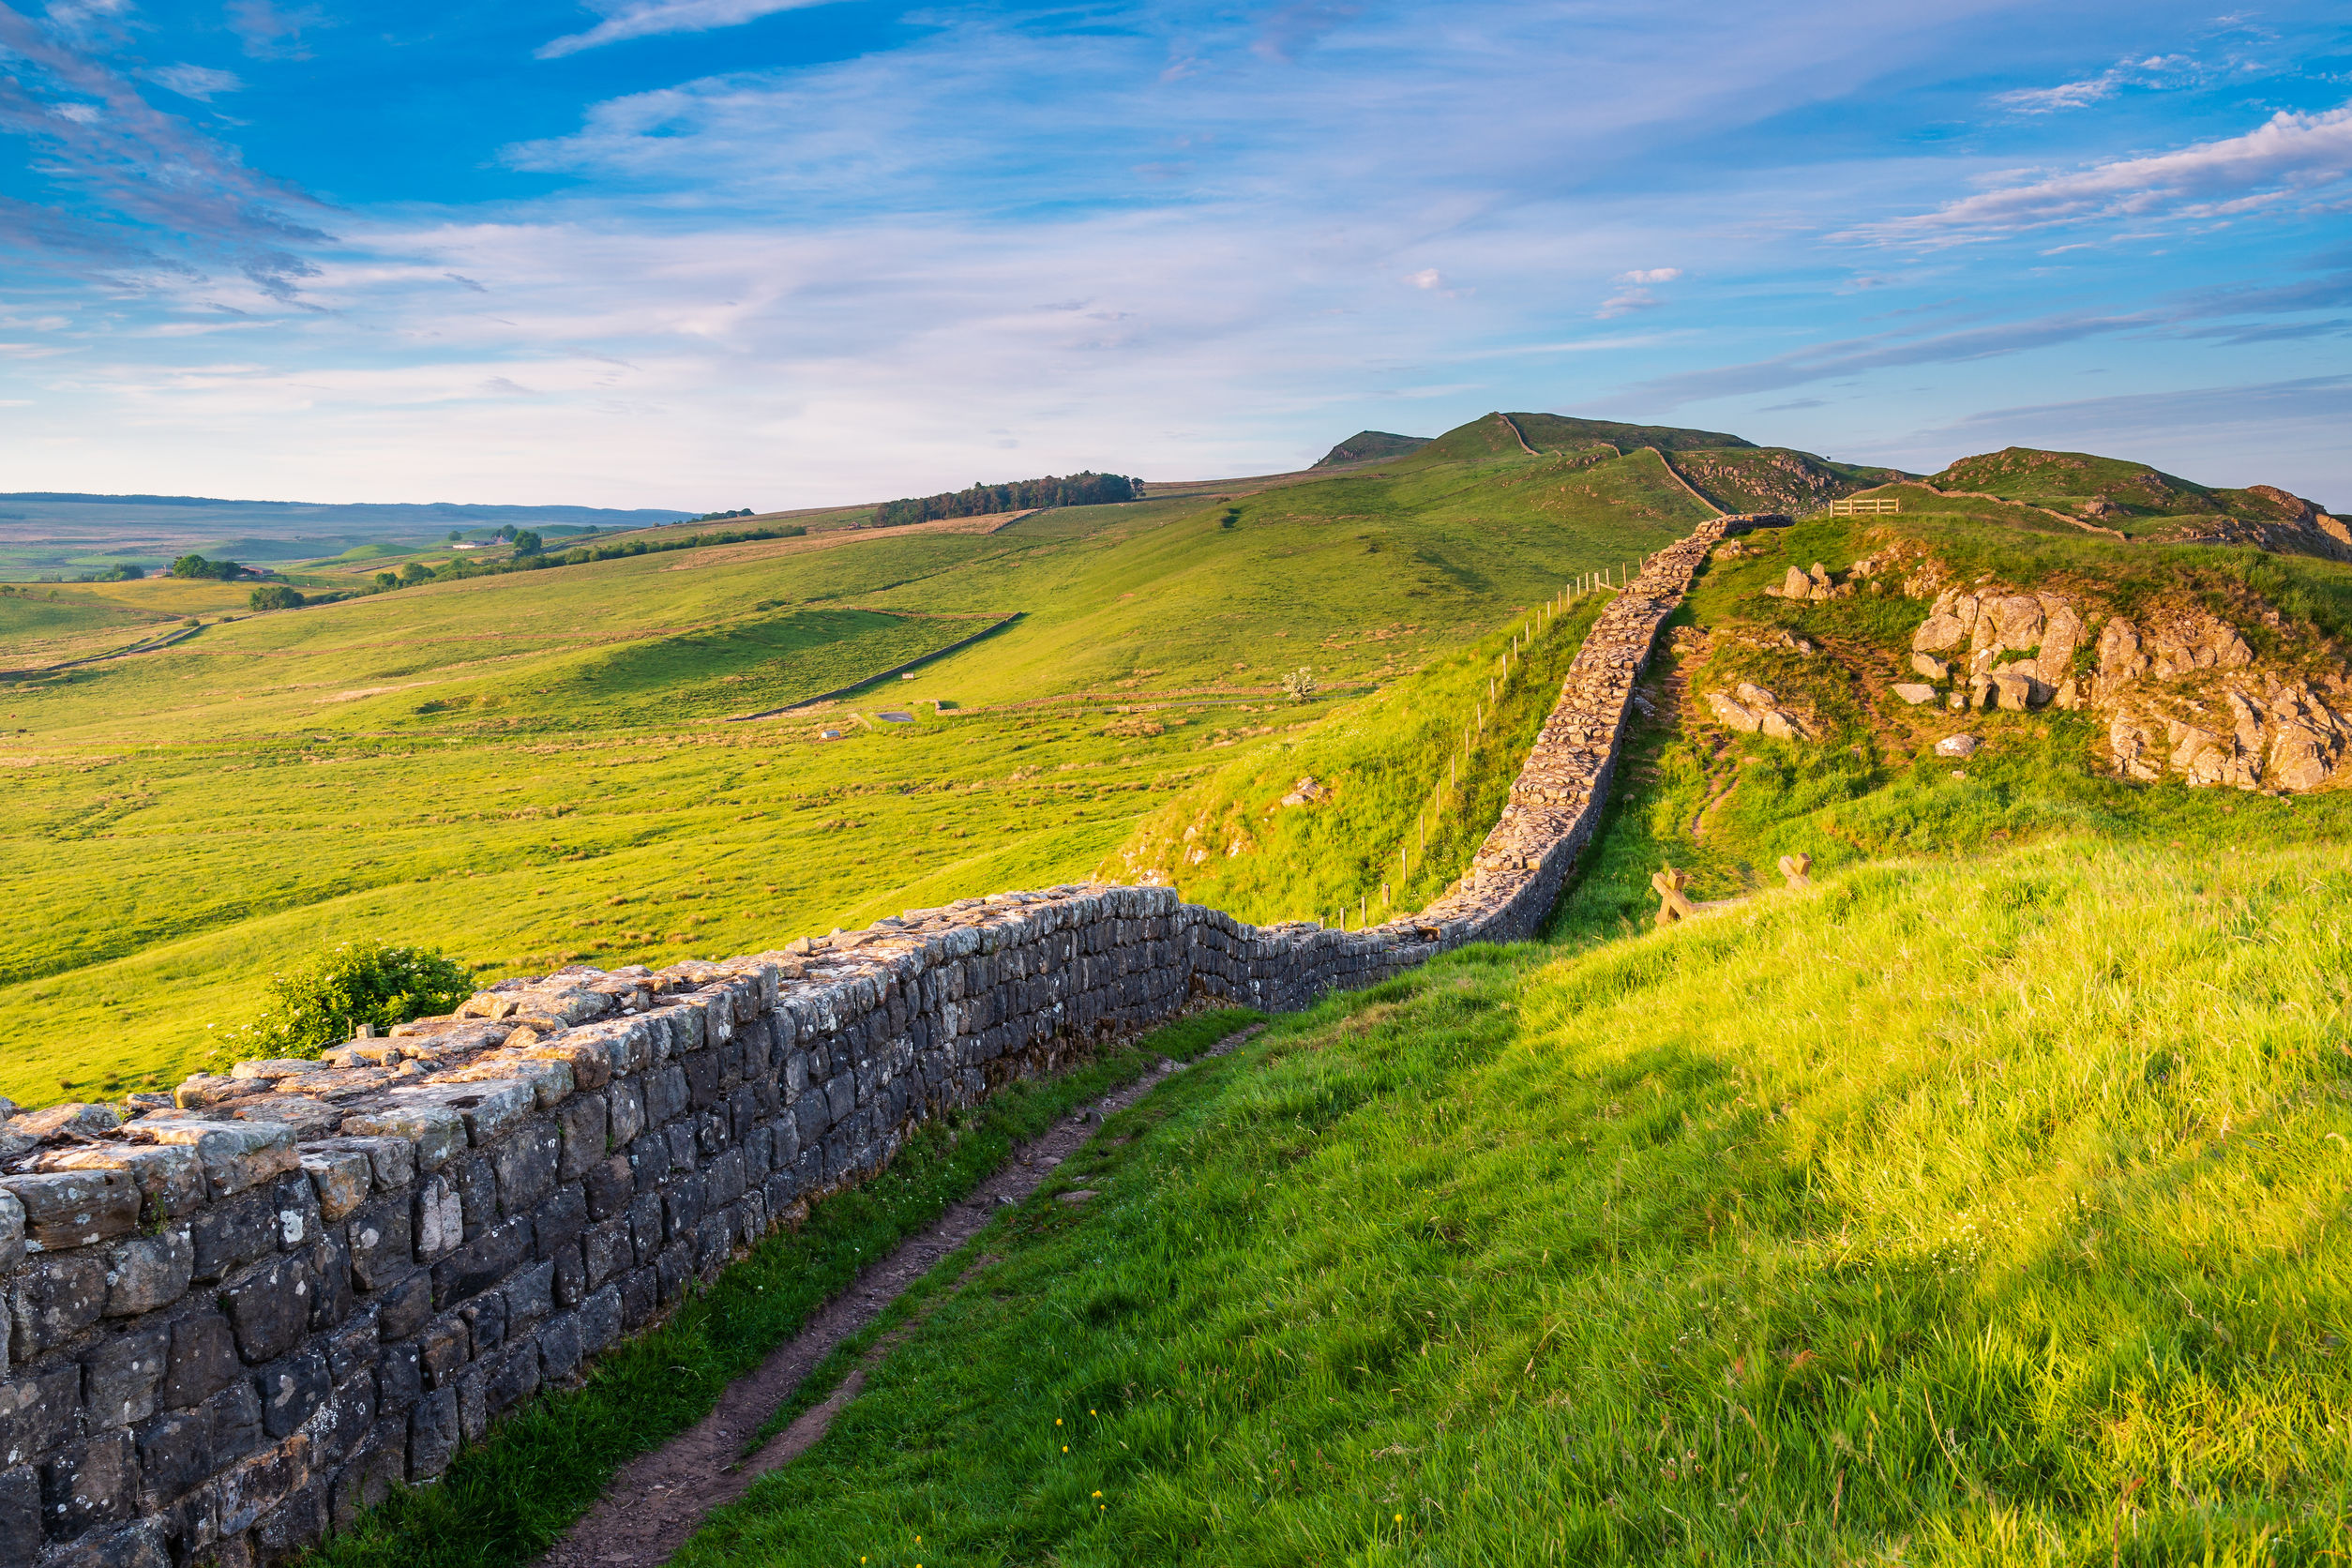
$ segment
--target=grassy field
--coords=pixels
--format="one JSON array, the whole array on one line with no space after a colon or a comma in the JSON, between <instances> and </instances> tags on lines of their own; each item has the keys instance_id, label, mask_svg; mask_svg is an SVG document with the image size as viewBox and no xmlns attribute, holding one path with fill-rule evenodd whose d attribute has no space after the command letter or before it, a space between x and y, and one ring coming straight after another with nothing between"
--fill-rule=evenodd
<instances>
[{"instance_id":1,"label":"grassy field","mask_svg":"<svg viewBox=\"0 0 2352 1568\"><path fill-rule=\"evenodd\" d=\"M1036 516L992 534L778 539L414 587L311 609L248 615L232 585L148 582L59 589L93 605L204 620L198 635L168 650L0 685L1 759L14 809L0 823L0 871L16 896L0 916L0 1093L32 1104L174 1082L250 1011L268 974L348 937L434 945L491 977L581 959L609 964L760 951L803 935L970 894L1083 878L1181 792L1340 715L1377 737L1382 702L1455 702L1509 628L1578 573L1636 558L1705 515L1649 452L1598 464L1525 454ZM814 715L726 722L835 688L984 630L1017 616L975 643ZM1305 887L1299 903L1378 892L1370 851ZM1527 731L1542 701L1520 685L1490 744ZM1321 688L1304 706L1280 696L1280 676L1304 664ZM1484 830L1472 810L1448 830L1463 844ZM109 647L136 640L145 623L105 633Z\"/></svg>"},{"instance_id":2,"label":"grassy field","mask_svg":"<svg viewBox=\"0 0 2352 1568\"><path fill-rule=\"evenodd\" d=\"M2341 1551L2352 1492L2347 1270L2331 1241L2352 1170L2352 1076L2338 918L2352 855L2334 846L2211 858L2070 838L1983 862L1883 862L1820 887L1576 956L1477 952L1280 1023L1251 1048L1168 1084L935 1279L984 1267L914 1324L822 1445L705 1530L685 1564L1138 1562L2316 1561Z\"/></svg>"}]
</instances>

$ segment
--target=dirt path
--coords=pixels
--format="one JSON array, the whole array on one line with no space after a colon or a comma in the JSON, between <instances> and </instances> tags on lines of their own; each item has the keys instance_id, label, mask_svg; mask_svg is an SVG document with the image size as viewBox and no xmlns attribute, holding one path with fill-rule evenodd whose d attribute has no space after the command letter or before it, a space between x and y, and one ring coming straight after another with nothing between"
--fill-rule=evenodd
<instances>
[{"instance_id":1,"label":"dirt path","mask_svg":"<svg viewBox=\"0 0 2352 1568\"><path fill-rule=\"evenodd\" d=\"M1102 1119L1136 1103L1184 1065L1164 1059L1141 1078L1058 1123L1044 1136L1018 1149L1006 1164L925 1230L867 1269L754 1371L731 1385L703 1422L623 1469L598 1503L540 1559L540 1568L657 1568L681 1547L712 1511L736 1500L761 1475L794 1459L822 1438L835 1417L856 1396L868 1371L891 1347L887 1339L824 1401L798 1417L746 1461L741 1455L747 1441L838 1344L859 1332L942 1259L973 1238L999 1209L1019 1202L1099 1130ZM1228 1054L1257 1033L1262 1024L1223 1039L1195 1062Z\"/></svg>"}]
</instances>

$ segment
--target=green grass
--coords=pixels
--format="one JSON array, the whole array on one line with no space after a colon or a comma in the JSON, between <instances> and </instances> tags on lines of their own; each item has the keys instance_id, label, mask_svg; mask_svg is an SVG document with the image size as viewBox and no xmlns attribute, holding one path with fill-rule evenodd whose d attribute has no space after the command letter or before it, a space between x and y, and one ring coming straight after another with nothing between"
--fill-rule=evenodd
<instances>
[{"instance_id":1,"label":"green grass","mask_svg":"<svg viewBox=\"0 0 2352 1568\"><path fill-rule=\"evenodd\" d=\"M59 590L97 608L204 616L202 633L172 650L0 686L9 811L0 822L0 869L14 896L0 915L0 1091L29 1104L161 1085L213 1059L207 1040L248 1017L267 975L346 938L436 947L490 978L579 960L609 965L761 951L806 934L983 892L1083 878L1175 795L1217 769L1492 639L1574 577L1679 538L1702 513L1649 452L1598 463L1516 454L1390 475L1349 475L1271 490L1047 512L991 535L842 535L756 542L409 588L311 609L248 617L232 585L146 582ZM808 716L725 724L868 676L1018 613L1002 630L829 711L835 743ZM1277 696L1280 674L1308 662L1325 695L1301 710ZM1505 729L1538 711L1522 693Z\"/></svg>"},{"instance_id":2,"label":"green grass","mask_svg":"<svg viewBox=\"0 0 2352 1568\"><path fill-rule=\"evenodd\" d=\"M1112 878L1176 886L1185 897L1257 922L1305 918L1335 923L1343 909L1349 926L1423 908L1452 885L1500 815L1519 766L1559 698L1561 681L1606 596L1594 594L1546 623L1501 675L1515 631L1533 626L1533 616L1429 665L1414 676L1341 707L1321 722L1284 731L1170 799L1102 867ZM1325 794L1302 807L1279 804L1306 776Z\"/></svg>"},{"instance_id":3,"label":"green grass","mask_svg":"<svg viewBox=\"0 0 2352 1568\"><path fill-rule=\"evenodd\" d=\"M1539 949L1474 952L1280 1023L1245 1052L1165 1084L986 1244L997 1259L911 1330L822 1443L707 1529L682 1564L1203 1563L2311 1561L2342 1550L2352 1485L2347 1273L2334 1232L2352 1169L2352 1088L2339 910L2352 884L2352 853L2331 846L2207 859L2069 838L1987 861L1887 863L1672 930L1549 961ZM1102 1195L1077 1208L1052 1198L1080 1185Z\"/></svg>"},{"instance_id":4,"label":"green grass","mask_svg":"<svg viewBox=\"0 0 2352 1568\"><path fill-rule=\"evenodd\" d=\"M951 1114L911 1138L887 1172L817 1202L806 1225L770 1237L651 1331L600 1357L580 1388L537 1398L501 1425L495 1441L468 1447L435 1486L405 1491L308 1559L319 1568L503 1568L533 1560L590 1506L621 1465L702 1419L730 1381L749 1372L864 1268L928 1225L1006 1159L1016 1142L1035 1138L1078 1106L1136 1078L1163 1056L1187 1061L1253 1018L1246 1011L1197 1014L1057 1078L1011 1085L976 1110Z\"/></svg>"}]
</instances>

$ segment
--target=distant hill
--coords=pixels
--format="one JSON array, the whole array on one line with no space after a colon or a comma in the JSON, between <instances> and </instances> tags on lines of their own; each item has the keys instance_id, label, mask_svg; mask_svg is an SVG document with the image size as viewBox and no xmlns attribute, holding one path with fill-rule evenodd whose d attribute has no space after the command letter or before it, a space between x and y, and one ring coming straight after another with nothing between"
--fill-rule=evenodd
<instances>
[{"instance_id":1,"label":"distant hill","mask_svg":"<svg viewBox=\"0 0 2352 1568\"><path fill-rule=\"evenodd\" d=\"M1360 431L1334 446L1314 467L1324 468L1408 455L1428 444L1430 439L1367 430Z\"/></svg>"},{"instance_id":2,"label":"distant hill","mask_svg":"<svg viewBox=\"0 0 2352 1568\"><path fill-rule=\"evenodd\" d=\"M634 529L677 520L695 514L676 509L618 509L560 505L348 504L242 500L188 496L31 491L0 493L0 580L78 576L119 563L154 566L191 550L237 561L283 561L333 556L367 544L418 545L441 541L452 529L472 532L527 526L543 534Z\"/></svg>"},{"instance_id":3,"label":"distant hill","mask_svg":"<svg viewBox=\"0 0 2352 1568\"><path fill-rule=\"evenodd\" d=\"M1928 481L1938 489L1980 492L2094 518L2182 518L2224 513L2260 522L2300 523L2312 521L2323 509L2318 505L2267 484L2239 489L2208 487L2135 461L2086 453L2013 447L1958 460Z\"/></svg>"}]
</instances>

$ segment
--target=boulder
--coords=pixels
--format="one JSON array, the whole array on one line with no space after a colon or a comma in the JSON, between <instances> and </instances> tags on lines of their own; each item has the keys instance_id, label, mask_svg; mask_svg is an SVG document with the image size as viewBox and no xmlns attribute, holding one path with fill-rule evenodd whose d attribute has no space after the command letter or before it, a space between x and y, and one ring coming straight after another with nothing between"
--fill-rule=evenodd
<instances>
[{"instance_id":1,"label":"boulder","mask_svg":"<svg viewBox=\"0 0 2352 1568\"><path fill-rule=\"evenodd\" d=\"M1958 759L1968 759L1978 750L1981 743L1975 735L1967 733L1957 733L1939 740L1934 747L1935 754L1939 757Z\"/></svg>"},{"instance_id":2,"label":"boulder","mask_svg":"<svg viewBox=\"0 0 2352 1568\"><path fill-rule=\"evenodd\" d=\"M1913 683L1903 683L1892 686L1893 694L1908 704L1919 705L1934 701L1938 694L1934 686Z\"/></svg>"},{"instance_id":3,"label":"boulder","mask_svg":"<svg viewBox=\"0 0 2352 1568\"><path fill-rule=\"evenodd\" d=\"M1910 667L1913 671L1929 681L1941 683L1951 677L1951 667L1947 662L1936 658L1924 652L1915 652L1911 655Z\"/></svg>"}]
</instances>

